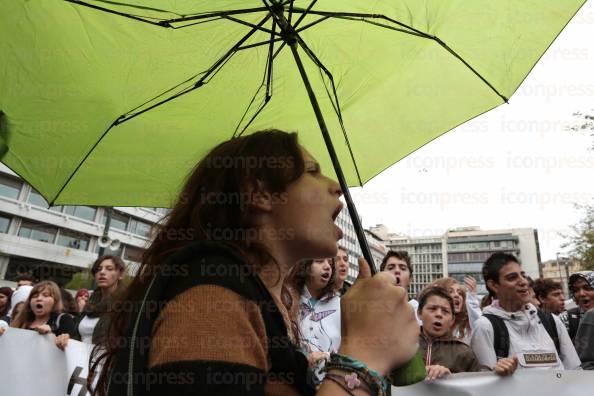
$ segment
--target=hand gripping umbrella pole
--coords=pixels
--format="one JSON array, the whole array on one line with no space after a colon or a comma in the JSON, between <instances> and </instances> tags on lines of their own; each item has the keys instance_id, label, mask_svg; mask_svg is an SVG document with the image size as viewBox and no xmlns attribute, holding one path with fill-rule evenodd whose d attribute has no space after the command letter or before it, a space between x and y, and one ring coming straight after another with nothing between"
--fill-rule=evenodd
<instances>
[{"instance_id":1,"label":"hand gripping umbrella pole","mask_svg":"<svg viewBox=\"0 0 594 396\"><path fill-rule=\"evenodd\" d=\"M301 76L322 134L342 191L346 202L347 206L363 256L369 264L372 274L376 272L374 263L369 246L367 242L359 216L349 191L347 183L330 136L321 110L298 52L298 45L303 45L294 29L284 15L284 9L282 5L278 4L274 4L269 8L272 16L280 28L283 39L290 48Z\"/></svg>"}]
</instances>

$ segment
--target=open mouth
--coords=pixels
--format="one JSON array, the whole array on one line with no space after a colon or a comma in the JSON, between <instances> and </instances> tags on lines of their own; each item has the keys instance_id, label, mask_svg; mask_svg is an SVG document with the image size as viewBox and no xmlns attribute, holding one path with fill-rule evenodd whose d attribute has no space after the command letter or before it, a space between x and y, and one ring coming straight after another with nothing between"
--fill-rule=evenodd
<instances>
[{"instance_id":1,"label":"open mouth","mask_svg":"<svg viewBox=\"0 0 594 396\"><path fill-rule=\"evenodd\" d=\"M335 221L340 213L343 207L343 205L344 204L340 203L339 204L335 209L332 215L332 220Z\"/></svg>"},{"instance_id":2,"label":"open mouth","mask_svg":"<svg viewBox=\"0 0 594 396\"><path fill-rule=\"evenodd\" d=\"M441 330L443 328L443 324L440 322L435 322L434 321L433 326L436 330Z\"/></svg>"},{"instance_id":3,"label":"open mouth","mask_svg":"<svg viewBox=\"0 0 594 396\"><path fill-rule=\"evenodd\" d=\"M330 278L330 274L328 273L323 273L321 276L322 280L325 282L329 281Z\"/></svg>"},{"instance_id":4,"label":"open mouth","mask_svg":"<svg viewBox=\"0 0 594 396\"><path fill-rule=\"evenodd\" d=\"M37 303L36 305L35 303L35 308L40 310L44 308L42 303Z\"/></svg>"}]
</instances>

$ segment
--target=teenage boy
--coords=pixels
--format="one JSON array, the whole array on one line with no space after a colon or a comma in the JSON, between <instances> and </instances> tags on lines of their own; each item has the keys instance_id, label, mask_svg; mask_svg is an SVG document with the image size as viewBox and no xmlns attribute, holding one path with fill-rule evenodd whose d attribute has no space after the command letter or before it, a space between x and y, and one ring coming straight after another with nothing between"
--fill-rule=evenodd
<instances>
[{"instance_id":1,"label":"teenage boy","mask_svg":"<svg viewBox=\"0 0 594 396\"><path fill-rule=\"evenodd\" d=\"M338 246L338 250L335 262L336 278L335 276L336 288L342 297L349 289L352 285L346 281L348 274L349 264L348 257L348 252L343 246Z\"/></svg>"},{"instance_id":2,"label":"teenage boy","mask_svg":"<svg viewBox=\"0 0 594 396\"><path fill-rule=\"evenodd\" d=\"M565 311L565 298L561 284L561 283L549 278L544 279L540 278L535 281L533 288L537 298L540 302L540 308L555 315L559 315Z\"/></svg>"},{"instance_id":3,"label":"teenage boy","mask_svg":"<svg viewBox=\"0 0 594 396\"><path fill-rule=\"evenodd\" d=\"M427 379L433 380L452 373L482 371L488 368L480 365L471 348L462 341L452 336L452 326L455 318L454 307L454 302L448 291L440 287L430 286L420 293L419 300L418 315L422 322L421 332L419 338L419 349L426 365ZM506 358L499 360L494 368L495 372L501 375L510 375L517 369L517 358Z\"/></svg>"},{"instance_id":4,"label":"teenage boy","mask_svg":"<svg viewBox=\"0 0 594 396\"><path fill-rule=\"evenodd\" d=\"M495 367L499 358L517 356L520 369L538 368L559 369L577 369L580 365L580 361L565 327L558 317L545 312L539 312L535 306L530 303L531 297L527 278L516 257L503 253L494 253L483 265L483 276L488 289L498 298L488 307L484 309L483 316L476 322L471 341L471 346L480 363L491 368Z\"/></svg>"},{"instance_id":5,"label":"teenage boy","mask_svg":"<svg viewBox=\"0 0 594 396\"><path fill-rule=\"evenodd\" d=\"M396 251L390 250L384 257L380 266L380 271L384 271L392 273L396 278L399 286L403 287L404 289L408 291L412 276L413 271L410 257L406 251ZM416 316L417 314L418 302L414 299L410 299L409 303L413 308ZM420 326L421 323L417 315L417 320Z\"/></svg>"}]
</instances>

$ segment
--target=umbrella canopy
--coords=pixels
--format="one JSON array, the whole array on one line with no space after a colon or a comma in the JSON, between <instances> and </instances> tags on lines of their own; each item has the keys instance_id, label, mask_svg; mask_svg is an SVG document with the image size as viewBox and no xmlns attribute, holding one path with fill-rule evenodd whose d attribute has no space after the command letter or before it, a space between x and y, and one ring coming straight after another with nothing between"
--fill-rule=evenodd
<instances>
[{"instance_id":1,"label":"umbrella canopy","mask_svg":"<svg viewBox=\"0 0 594 396\"><path fill-rule=\"evenodd\" d=\"M353 0L287 1L225 0L210 1L170 0L155 2L135 0L110 1L4 0L0 1L0 160L31 184L52 204L71 204L167 207L171 204L191 167L214 145L233 136L271 127L298 132L303 145L321 162L324 172L332 174L332 165L295 61L276 18L270 17L270 6L281 7L300 38L300 53L349 186L360 185L421 146L458 125L507 101L540 57L586 0L513 1L445 0L357 1Z\"/></svg>"}]
</instances>

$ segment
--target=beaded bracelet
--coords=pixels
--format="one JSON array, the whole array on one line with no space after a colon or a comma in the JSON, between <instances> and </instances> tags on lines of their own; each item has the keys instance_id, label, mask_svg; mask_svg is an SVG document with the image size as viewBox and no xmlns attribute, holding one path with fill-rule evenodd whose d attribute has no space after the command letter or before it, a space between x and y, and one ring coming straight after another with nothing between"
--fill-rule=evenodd
<instances>
[{"instance_id":1,"label":"beaded bracelet","mask_svg":"<svg viewBox=\"0 0 594 396\"><path fill-rule=\"evenodd\" d=\"M329 361L326 365L324 370L326 373L332 369L338 369L352 373L356 373L366 384L373 392L380 396L388 395L389 388L389 384L385 378L376 371L369 368L363 363L348 356L332 353Z\"/></svg>"}]
</instances>

